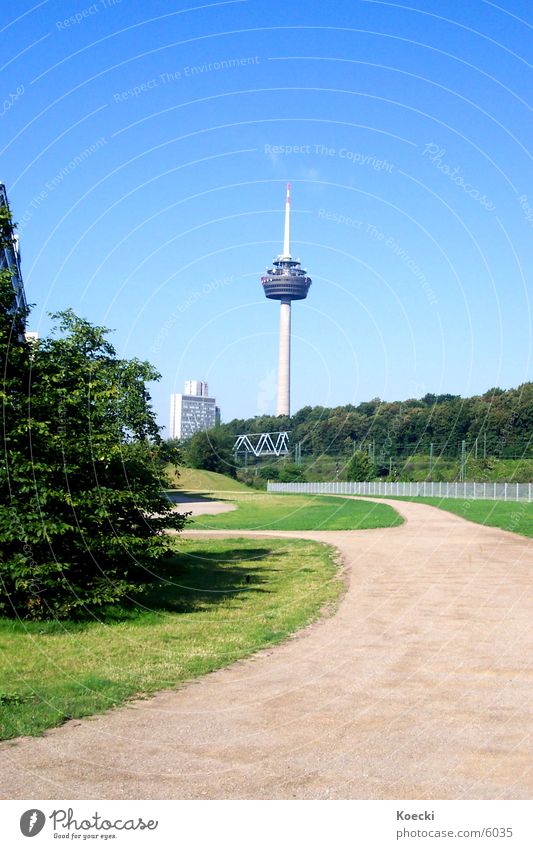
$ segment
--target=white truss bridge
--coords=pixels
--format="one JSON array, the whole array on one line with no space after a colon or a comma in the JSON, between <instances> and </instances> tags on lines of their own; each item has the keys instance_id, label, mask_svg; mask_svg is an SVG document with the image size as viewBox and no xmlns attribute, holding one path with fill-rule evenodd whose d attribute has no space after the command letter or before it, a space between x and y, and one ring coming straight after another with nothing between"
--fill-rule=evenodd
<instances>
[{"instance_id":1,"label":"white truss bridge","mask_svg":"<svg viewBox=\"0 0 533 849\"><path fill-rule=\"evenodd\" d=\"M284 455L289 453L289 432L285 431L278 432L266 432L255 434L242 434L236 436L233 450L235 455L240 454L252 454L257 457L264 456L277 456Z\"/></svg>"}]
</instances>

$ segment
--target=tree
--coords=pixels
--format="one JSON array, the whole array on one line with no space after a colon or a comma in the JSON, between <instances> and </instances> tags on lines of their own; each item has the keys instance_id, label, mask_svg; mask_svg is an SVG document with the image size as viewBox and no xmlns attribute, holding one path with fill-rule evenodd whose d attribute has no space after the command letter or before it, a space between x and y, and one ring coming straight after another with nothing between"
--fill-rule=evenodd
<instances>
[{"instance_id":1,"label":"tree","mask_svg":"<svg viewBox=\"0 0 533 849\"><path fill-rule=\"evenodd\" d=\"M347 481L369 481L374 477L375 473L374 466L365 452L359 450L355 452L346 465L344 473Z\"/></svg>"},{"instance_id":2,"label":"tree","mask_svg":"<svg viewBox=\"0 0 533 849\"><path fill-rule=\"evenodd\" d=\"M0 577L4 583L8 577L9 561L15 550L20 552L21 559L24 551L32 551L25 537L22 524L23 520L16 507L17 479L13 474L11 458L28 457L28 443L24 419L27 413L30 366L30 351L24 335L28 309L17 309L12 280L15 270L6 266L0 272L0 367L1 373L0 396L2 407L2 437L3 461L0 466L0 559L6 562L0 566ZM13 245L13 228L8 206L0 205L0 250ZM0 609L5 606L5 586L0 585ZM15 538L13 550L5 551L11 537ZM28 492L32 481L27 481Z\"/></svg>"},{"instance_id":3,"label":"tree","mask_svg":"<svg viewBox=\"0 0 533 849\"><path fill-rule=\"evenodd\" d=\"M301 480L305 477L301 467L293 463L286 462L283 463L279 472L279 481L284 482L291 482Z\"/></svg>"},{"instance_id":4,"label":"tree","mask_svg":"<svg viewBox=\"0 0 533 849\"><path fill-rule=\"evenodd\" d=\"M212 471L228 475L235 476L236 472L232 450L233 446L233 439L229 434L222 432L218 428L207 431L197 431L187 442L185 448L185 460L190 467Z\"/></svg>"},{"instance_id":5,"label":"tree","mask_svg":"<svg viewBox=\"0 0 533 849\"><path fill-rule=\"evenodd\" d=\"M38 618L71 616L143 591L153 579L154 564L174 551L165 529L181 530L186 518L174 512L162 489L163 477L159 430L152 410L146 382L160 377L148 362L118 359L103 327L95 327L69 310L54 315L58 327L52 336L29 346L20 340L10 346L3 365L17 392L7 401L5 381L2 399L6 410L4 440L7 461L0 481L1 493L7 495L0 508L0 604L6 612ZM11 318L3 300L0 316L0 342L9 336Z\"/></svg>"}]
</instances>

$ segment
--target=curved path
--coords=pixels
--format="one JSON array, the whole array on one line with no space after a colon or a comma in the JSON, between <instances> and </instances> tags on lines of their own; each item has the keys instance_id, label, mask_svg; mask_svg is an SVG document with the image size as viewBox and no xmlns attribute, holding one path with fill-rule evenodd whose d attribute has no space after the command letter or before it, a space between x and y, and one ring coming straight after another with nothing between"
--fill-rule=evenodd
<instances>
[{"instance_id":1,"label":"curved path","mask_svg":"<svg viewBox=\"0 0 533 849\"><path fill-rule=\"evenodd\" d=\"M181 494L179 496L172 499L173 507L173 512L189 512L192 516L207 515L217 515L221 513L237 510L237 506L227 501L219 501L208 498L198 497L188 494L185 495Z\"/></svg>"},{"instance_id":2,"label":"curved path","mask_svg":"<svg viewBox=\"0 0 533 849\"><path fill-rule=\"evenodd\" d=\"M350 585L337 613L279 646L184 686L112 712L58 728L37 739L21 739L0 745L1 792L6 798L84 799L281 798L440 799L529 798L533 795L531 731L531 674L533 606L530 589L533 541L496 529L480 526L426 505L387 501L408 520L402 527L384 530L332 532L275 532L272 537L302 537L334 544L343 554Z\"/></svg>"}]
</instances>

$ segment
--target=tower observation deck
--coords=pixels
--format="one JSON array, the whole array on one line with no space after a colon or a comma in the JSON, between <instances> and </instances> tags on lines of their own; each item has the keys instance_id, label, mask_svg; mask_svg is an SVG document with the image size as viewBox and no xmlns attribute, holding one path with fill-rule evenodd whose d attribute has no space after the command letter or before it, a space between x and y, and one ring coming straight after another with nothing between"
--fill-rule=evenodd
<instances>
[{"instance_id":1,"label":"tower observation deck","mask_svg":"<svg viewBox=\"0 0 533 849\"><path fill-rule=\"evenodd\" d=\"M277 415L290 415L290 359L291 337L291 300L302 300L306 298L312 281L305 270L301 268L300 261L293 259L290 252L290 182L287 186L283 253L273 260L272 267L267 269L266 273L261 279L265 296L269 299L280 301L280 334L278 376Z\"/></svg>"},{"instance_id":2,"label":"tower observation deck","mask_svg":"<svg viewBox=\"0 0 533 849\"><path fill-rule=\"evenodd\" d=\"M301 300L306 298L312 281L305 271L298 260L293 259L290 254L290 182L287 186L284 241L283 254L278 256L273 260L272 267L267 269L266 274L261 278L265 295L268 299L283 300Z\"/></svg>"}]
</instances>

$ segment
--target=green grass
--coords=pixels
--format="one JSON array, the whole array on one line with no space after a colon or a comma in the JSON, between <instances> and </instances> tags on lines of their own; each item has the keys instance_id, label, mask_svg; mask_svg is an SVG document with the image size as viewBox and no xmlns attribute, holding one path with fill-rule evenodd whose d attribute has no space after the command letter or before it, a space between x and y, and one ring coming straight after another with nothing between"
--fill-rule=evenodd
<instances>
[{"instance_id":1,"label":"green grass","mask_svg":"<svg viewBox=\"0 0 533 849\"><path fill-rule=\"evenodd\" d=\"M136 696L146 696L224 666L263 647L281 642L290 634L318 617L324 606L333 607L343 589L332 549L318 543L296 540L180 540L179 551L154 590L131 609L115 608L99 621L34 623L0 619L0 736L4 739L22 735L35 735L66 720L101 712Z\"/></svg>"},{"instance_id":2,"label":"green grass","mask_svg":"<svg viewBox=\"0 0 533 849\"><path fill-rule=\"evenodd\" d=\"M182 466L178 467L178 477L174 472L174 467L168 465L167 470L169 475L179 489L194 492L198 491L205 493L226 492L249 492L251 489L241 482L230 477L219 473L196 469L187 468Z\"/></svg>"},{"instance_id":3,"label":"green grass","mask_svg":"<svg viewBox=\"0 0 533 849\"><path fill-rule=\"evenodd\" d=\"M393 500L411 501L415 503L425 503L453 513L474 522L510 531L533 538L533 503L521 502L510 502L486 500L477 500L442 498L411 497L399 498Z\"/></svg>"},{"instance_id":4,"label":"green grass","mask_svg":"<svg viewBox=\"0 0 533 849\"><path fill-rule=\"evenodd\" d=\"M290 530L345 530L390 527L402 524L402 518L390 506L341 497L275 494L253 492L244 494L230 494L226 497L237 505L238 510L213 516L205 515L194 519L194 527L207 529Z\"/></svg>"}]
</instances>

